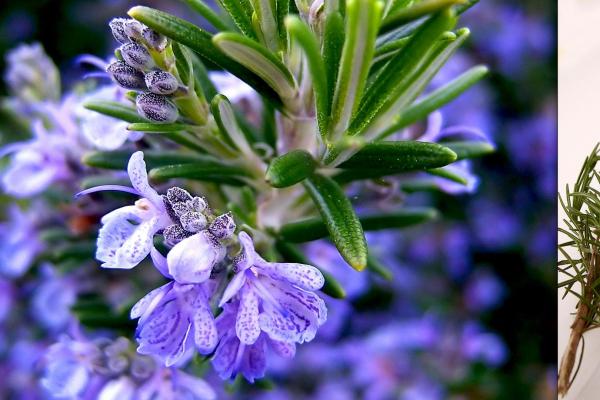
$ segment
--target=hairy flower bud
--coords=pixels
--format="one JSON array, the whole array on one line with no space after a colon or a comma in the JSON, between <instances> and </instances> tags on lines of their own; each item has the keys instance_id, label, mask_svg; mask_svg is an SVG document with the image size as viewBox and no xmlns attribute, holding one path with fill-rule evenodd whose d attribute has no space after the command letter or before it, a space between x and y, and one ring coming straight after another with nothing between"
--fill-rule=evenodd
<instances>
[{"instance_id":1,"label":"hairy flower bud","mask_svg":"<svg viewBox=\"0 0 600 400\"><path fill-rule=\"evenodd\" d=\"M145 81L147 86L150 91L156 94L169 95L176 91L178 87L178 82L176 78L171 73L160 70L156 70L150 72L145 75Z\"/></svg>"},{"instance_id":2,"label":"hairy flower bud","mask_svg":"<svg viewBox=\"0 0 600 400\"><path fill-rule=\"evenodd\" d=\"M209 230L216 238L220 240L229 238L233 235L236 228L236 225L232 216L231 213L226 213L216 218L210 225Z\"/></svg>"},{"instance_id":3,"label":"hairy flower bud","mask_svg":"<svg viewBox=\"0 0 600 400\"><path fill-rule=\"evenodd\" d=\"M110 74L114 81L122 87L128 89L146 89L146 87L143 73L121 61L117 61L112 63L107 67L106 71Z\"/></svg>"},{"instance_id":4,"label":"hairy flower bud","mask_svg":"<svg viewBox=\"0 0 600 400\"><path fill-rule=\"evenodd\" d=\"M143 46L139 44L135 43L129 43L122 45L119 49L124 60L128 65L136 69L141 70L145 70L154 67L154 62L150 54L147 49Z\"/></svg>"},{"instance_id":5,"label":"hairy flower bud","mask_svg":"<svg viewBox=\"0 0 600 400\"><path fill-rule=\"evenodd\" d=\"M145 27L142 32L142 36L146 43L155 50L161 52L166 48L167 44L167 38L163 35L147 27Z\"/></svg>"},{"instance_id":6,"label":"hairy flower bud","mask_svg":"<svg viewBox=\"0 0 600 400\"><path fill-rule=\"evenodd\" d=\"M128 43L130 40L126 34L124 28L124 23L128 20L124 18L114 18L109 22L109 26L114 37L117 41L123 44Z\"/></svg>"},{"instance_id":7,"label":"hairy flower bud","mask_svg":"<svg viewBox=\"0 0 600 400\"><path fill-rule=\"evenodd\" d=\"M178 117L178 110L175 104L166 97L148 92L139 95L136 100L136 104L138 113L148 119L154 122L169 123L176 121Z\"/></svg>"},{"instance_id":8,"label":"hairy flower bud","mask_svg":"<svg viewBox=\"0 0 600 400\"><path fill-rule=\"evenodd\" d=\"M125 19L123 23L123 29L125 34L126 34L130 41L137 42L141 40L143 31L145 26L140 22L133 19Z\"/></svg>"}]
</instances>

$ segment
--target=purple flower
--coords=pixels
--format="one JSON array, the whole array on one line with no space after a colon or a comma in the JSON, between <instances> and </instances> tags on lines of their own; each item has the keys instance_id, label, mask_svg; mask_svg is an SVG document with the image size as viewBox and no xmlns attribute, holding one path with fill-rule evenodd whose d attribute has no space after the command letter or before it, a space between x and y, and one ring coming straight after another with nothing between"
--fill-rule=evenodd
<instances>
[{"instance_id":1,"label":"purple flower","mask_svg":"<svg viewBox=\"0 0 600 400\"><path fill-rule=\"evenodd\" d=\"M17 205L13 204L8 210L8 220L0 225L0 274L13 278L19 277L26 273L43 247L42 243L38 240L38 235L34 221L36 217L39 219L39 214L35 217L32 212L23 212Z\"/></svg>"},{"instance_id":2,"label":"purple flower","mask_svg":"<svg viewBox=\"0 0 600 400\"><path fill-rule=\"evenodd\" d=\"M60 96L60 79L59 72L56 66L44 51L43 47L38 42L30 45L22 44L8 52L6 56L7 68L4 78L12 94L25 102L36 102L44 100L58 100Z\"/></svg>"},{"instance_id":3,"label":"purple flower","mask_svg":"<svg viewBox=\"0 0 600 400\"><path fill-rule=\"evenodd\" d=\"M236 333L242 344L251 345L258 339L261 331L265 332L272 340L300 343L311 340L315 337L318 327L326 321L327 310L322 299L313 293L324 285L324 278L318 269L309 265L290 263L269 263L256 253L252 240L246 232L240 232L239 237L242 247L242 253L233 261L236 274L226 289L220 304L221 306L235 296L239 299L240 304L236 322Z\"/></svg>"},{"instance_id":4,"label":"purple flower","mask_svg":"<svg viewBox=\"0 0 600 400\"><path fill-rule=\"evenodd\" d=\"M142 198L136 201L135 205L122 207L107 214L101 219L102 226L98 236L96 258L102 262L102 267L111 268L131 269L140 263L150 252L153 247L153 237L160 230L165 228L173 223L166 210L163 199L149 184L142 151L138 151L131 156L128 165L128 172L133 188L114 186L102 186L86 190L79 195L101 190L122 190L140 195Z\"/></svg>"},{"instance_id":5,"label":"purple flower","mask_svg":"<svg viewBox=\"0 0 600 400\"><path fill-rule=\"evenodd\" d=\"M126 130L128 123L87 109L82 105L88 101L95 101L99 100L114 101L118 101L124 99L124 91L117 87L111 86L107 86L98 89L83 98L75 111L75 115L78 116L81 133L86 140L95 147L101 150L114 150L122 146L127 140L136 141L143 137L143 133Z\"/></svg>"},{"instance_id":6,"label":"purple flower","mask_svg":"<svg viewBox=\"0 0 600 400\"><path fill-rule=\"evenodd\" d=\"M30 197L38 194L45 190L53 183L69 179L73 175L68 165L67 157L71 143L61 135L48 132L40 120L36 120L32 126L34 138L29 141L9 144L0 149L0 156L11 154L9 165L2 175L2 185L5 193L20 198Z\"/></svg>"},{"instance_id":7,"label":"purple flower","mask_svg":"<svg viewBox=\"0 0 600 400\"><path fill-rule=\"evenodd\" d=\"M154 355L162 359L166 366L170 366L192 354L194 344L200 353L207 354L213 351L217 343L217 331L214 319L209 304L209 298L212 293L212 288L207 284L182 284L175 282L171 282L152 291L135 304L131 311L131 319L139 318L136 336L139 343L138 352L142 354ZM167 273L169 258L165 259L158 251L152 249L152 258L161 272L165 273L168 278L173 278Z\"/></svg>"},{"instance_id":8,"label":"purple flower","mask_svg":"<svg viewBox=\"0 0 600 400\"><path fill-rule=\"evenodd\" d=\"M224 305L222 314L217 318L216 323L220 338L218 345L212 360L213 367L222 379L232 379L240 373L250 382L263 377L266 369L266 351L268 346L277 354L285 358L292 358L295 354L295 343L276 341L261 333L250 343L244 342L239 338L238 328L240 317L240 304L236 301Z\"/></svg>"},{"instance_id":9,"label":"purple flower","mask_svg":"<svg viewBox=\"0 0 600 400\"><path fill-rule=\"evenodd\" d=\"M61 277L56 275L51 265L46 264L42 266L42 283L36 288L32 298L31 309L33 315L44 327L54 332L58 332L68 324L72 318L70 308L75 302L77 294L77 282L71 277Z\"/></svg>"},{"instance_id":10,"label":"purple flower","mask_svg":"<svg viewBox=\"0 0 600 400\"><path fill-rule=\"evenodd\" d=\"M177 243L169 252L166 261L166 267L170 276L176 281L180 283L199 283L203 282L210 277L213 267L224 258L226 249L218 240L214 235L207 230L203 230ZM156 253L153 252L153 260Z\"/></svg>"},{"instance_id":11,"label":"purple flower","mask_svg":"<svg viewBox=\"0 0 600 400\"><path fill-rule=\"evenodd\" d=\"M464 356L471 361L477 361L493 367L501 366L506 360L508 356L508 351L502 340L495 334L488 332L482 332L480 328L474 324L467 324L464 330L462 340L463 346L462 351Z\"/></svg>"},{"instance_id":12,"label":"purple flower","mask_svg":"<svg viewBox=\"0 0 600 400\"><path fill-rule=\"evenodd\" d=\"M52 396L60 398L82 398L93 378L94 371L102 354L96 345L90 342L78 341L73 340L67 337L63 337L60 341L50 346L46 355L47 363L44 376L41 380L42 385Z\"/></svg>"}]
</instances>

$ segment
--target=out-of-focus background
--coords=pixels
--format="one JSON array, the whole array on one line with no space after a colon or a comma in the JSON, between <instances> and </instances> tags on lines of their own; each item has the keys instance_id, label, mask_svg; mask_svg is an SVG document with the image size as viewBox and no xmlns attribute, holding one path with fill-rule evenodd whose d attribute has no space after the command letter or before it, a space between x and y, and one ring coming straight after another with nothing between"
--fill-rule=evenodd
<instances>
[{"instance_id":1,"label":"out-of-focus background","mask_svg":"<svg viewBox=\"0 0 600 400\"><path fill-rule=\"evenodd\" d=\"M540 0L519 1L484 0L463 16L461 24L470 27L473 38L441 72L437 83L445 82L472 65L486 63L492 71L488 78L443 110L444 126L476 126L492 138L498 152L474 163L473 170L479 182L476 192L454 196L438 192L420 194L410 202L436 204L443 217L432 223L395 234L369 236L369 242L395 274L393 282L353 276L345 283L351 301L344 303L330 300L331 316L317 341L300 347L296 358L290 364L271 363L271 382L249 391L258 398L385 399L400 386L405 399L467 398L476 399L555 399L556 350L555 305L557 123L556 118L556 5ZM84 52L106 58L115 46L106 23L114 16L124 16L127 9L138 2L115 0L88 0L42 1L24 0L5 3L0 11L0 55L21 42L40 42L62 70L66 86L80 78L82 72L73 60ZM201 20L178 1L148 1L140 3L171 12L200 24ZM305 249L323 266L336 263L335 252L324 243L312 243Z\"/></svg>"}]
</instances>

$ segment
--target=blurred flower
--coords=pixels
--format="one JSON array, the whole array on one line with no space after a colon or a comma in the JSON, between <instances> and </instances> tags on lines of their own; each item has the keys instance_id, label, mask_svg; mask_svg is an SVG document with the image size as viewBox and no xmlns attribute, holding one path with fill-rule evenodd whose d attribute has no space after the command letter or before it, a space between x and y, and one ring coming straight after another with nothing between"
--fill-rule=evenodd
<instances>
[{"instance_id":1,"label":"blurred flower","mask_svg":"<svg viewBox=\"0 0 600 400\"><path fill-rule=\"evenodd\" d=\"M6 59L7 67L4 78L13 96L26 103L30 103L47 100L54 101L58 101L61 92L59 71L50 58L48 57L39 43L35 43L30 45L23 44L10 51L6 55Z\"/></svg>"},{"instance_id":2,"label":"blurred flower","mask_svg":"<svg viewBox=\"0 0 600 400\"><path fill-rule=\"evenodd\" d=\"M36 225L37 220L39 220L40 215L31 211L23 212L18 205L14 204L8 208L8 220L0 225L0 274L10 278L17 278L26 273L33 263L35 258L43 250L43 245L38 236Z\"/></svg>"}]
</instances>

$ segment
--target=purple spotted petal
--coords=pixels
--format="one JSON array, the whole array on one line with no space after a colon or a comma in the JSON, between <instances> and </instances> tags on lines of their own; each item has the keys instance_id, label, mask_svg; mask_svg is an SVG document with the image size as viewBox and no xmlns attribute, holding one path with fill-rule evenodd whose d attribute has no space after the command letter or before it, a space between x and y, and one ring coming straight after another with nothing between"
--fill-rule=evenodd
<instances>
[{"instance_id":1,"label":"purple spotted petal","mask_svg":"<svg viewBox=\"0 0 600 400\"><path fill-rule=\"evenodd\" d=\"M258 320L259 316L258 301L257 295L250 287L246 286L241 290L240 302L236 320L236 332L237 336L243 344L250 345L256 342L257 339L260 334L260 329Z\"/></svg>"},{"instance_id":2,"label":"purple spotted petal","mask_svg":"<svg viewBox=\"0 0 600 400\"><path fill-rule=\"evenodd\" d=\"M206 296L201 290L193 305L194 312L193 316L194 334L194 341L199 352L203 354L207 354L213 351L218 342L218 337L216 324Z\"/></svg>"},{"instance_id":3,"label":"purple spotted petal","mask_svg":"<svg viewBox=\"0 0 600 400\"><path fill-rule=\"evenodd\" d=\"M288 359L294 358L296 351L296 347L295 343L277 341L273 340L269 340L269 343L274 352L281 357Z\"/></svg>"},{"instance_id":4,"label":"purple spotted petal","mask_svg":"<svg viewBox=\"0 0 600 400\"><path fill-rule=\"evenodd\" d=\"M164 359L166 365L174 365L186 352L187 341L191 328L191 322L188 316L182 309L177 298L171 299L164 300L154 310L151 314L139 322L136 334L139 343L138 352L142 354L155 355Z\"/></svg>"},{"instance_id":5,"label":"purple spotted petal","mask_svg":"<svg viewBox=\"0 0 600 400\"><path fill-rule=\"evenodd\" d=\"M213 267L225 257L225 248L210 235L207 231L203 231L183 240L173 247L167 256L169 272L177 282L184 283L199 283L203 282L209 278Z\"/></svg>"},{"instance_id":6,"label":"purple spotted petal","mask_svg":"<svg viewBox=\"0 0 600 400\"><path fill-rule=\"evenodd\" d=\"M221 339L214 356L213 355L212 363L215 370L223 380L233 378L237 372L237 368L236 361L238 357L238 351L241 344L235 335L227 335Z\"/></svg>"},{"instance_id":7,"label":"purple spotted petal","mask_svg":"<svg viewBox=\"0 0 600 400\"><path fill-rule=\"evenodd\" d=\"M321 289L324 284L324 278L321 272L316 268L309 265L294 263L268 263L262 260L259 264L257 260L257 266L261 267L268 275L275 279L284 280L296 286L306 290L312 291Z\"/></svg>"},{"instance_id":8,"label":"purple spotted petal","mask_svg":"<svg viewBox=\"0 0 600 400\"><path fill-rule=\"evenodd\" d=\"M168 270L167 260L156 248L152 247L150 253L153 264L162 275L169 279L173 279Z\"/></svg>"},{"instance_id":9,"label":"purple spotted petal","mask_svg":"<svg viewBox=\"0 0 600 400\"><path fill-rule=\"evenodd\" d=\"M164 207L161 196L149 185L145 162L144 161L144 155L142 151L138 151L133 153L129 161L127 169L132 185L143 197L151 201L156 207L160 208Z\"/></svg>"},{"instance_id":10,"label":"purple spotted petal","mask_svg":"<svg viewBox=\"0 0 600 400\"><path fill-rule=\"evenodd\" d=\"M259 379L264 377L266 368L266 344L265 340L261 338L254 343L253 345L246 347L242 363L240 370L244 377L251 383L253 383L255 379Z\"/></svg>"}]
</instances>

